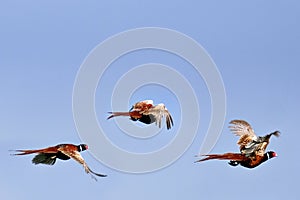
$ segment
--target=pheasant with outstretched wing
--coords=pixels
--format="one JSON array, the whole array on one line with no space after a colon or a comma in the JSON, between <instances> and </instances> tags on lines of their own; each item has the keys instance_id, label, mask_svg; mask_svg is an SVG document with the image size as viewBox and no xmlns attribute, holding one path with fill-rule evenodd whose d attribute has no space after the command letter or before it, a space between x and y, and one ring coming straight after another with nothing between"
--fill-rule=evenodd
<instances>
[{"instance_id":1,"label":"pheasant with outstretched wing","mask_svg":"<svg viewBox=\"0 0 300 200\"><path fill-rule=\"evenodd\" d=\"M171 115L164 104L162 104L154 105L152 100L145 100L135 103L129 111L130 112L109 112L111 115L106 119L110 119L114 117L121 116L129 116L132 121L139 121L145 124L150 124L155 122L155 123L160 129L163 117L165 116L167 129L170 129L173 125L173 120Z\"/></svg>"},{"instance_id":2,"label":"pheasant with outstretched wing","mask_svg":"<svg viewBox=\"0 0 300 200\"><path fill-rule=\"evenodd\" d=\"M279 136L279 131L276 131L265 136L256 136L252 128L249 123L243 120L232 120L229 127L231 131L235 134L240 137L237 143L240 147L240 153L235 153L215 154L201 155L206 157L195 162L200 162L213 159L225 160L229 160L229 164L233 166L241 165L247 168L254 168L271 158L278 156L274 151L265 152L267 147L269 143L269 140L272 135Z\"/></svg>"},{"instance_id":3,"label":"pheasant with outstretched wing","mask_svg":"<svg viewBox=\"0 0 300 200\"><path fill-rule=\"evenodd\" d=\"M56 161L56 159L67 160L71 158L75 160L81 164L84 168L87 174L88 173L93 174L92 177L96 180L97 180L93 175L95 175L101 177L105 177L106 175L101 174L93 172L88 166L82 157L79 152L84 151L88 149L88 146L85 144L76 145L72 144L60 144L58 145L41 149L31 150L13 150L20 153L11 154L14 155L24 155L36 153L37 155L32 159L32 163L37 164L41 164L54 165Z\"/></svg>"}]
</instances>

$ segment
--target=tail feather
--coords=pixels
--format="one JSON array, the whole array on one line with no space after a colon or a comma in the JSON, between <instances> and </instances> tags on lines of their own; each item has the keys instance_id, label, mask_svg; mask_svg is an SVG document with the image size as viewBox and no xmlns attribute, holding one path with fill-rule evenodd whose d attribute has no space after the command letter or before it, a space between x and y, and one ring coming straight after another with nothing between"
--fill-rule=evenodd
<instances>
[{"instance_id":1,"label":"tail feather","mask_svg":"<svg viewBox=\"0 0 300 200\"><path fill-rule=\"evenodd\" d=\"M58 151L58 147L56 146L52 147L49 147L41 149L29 150L14 150L12 151L18 152L20 153L18 153L12 154L15 155L24 155L36 153L57 153Z\"/></svg>"},{"instance_id":2,"label":"tail feather","mask_svg":"<svg viewBox=\"0 0 300 200\"><path fill-rule=\"evenodd\" d=\"M213 159L225 160L242 161L246 158L245 157L243 154L237 153L227 153L223 154L216 154L202 155L204 156L208 156L205 158L201 159L197 161L194 162L200 162Z\"/></svg>"},{"instance_id":3,"label":"tail feather","mask_svg":"<svg viewBox=\"0 0 300 200\"><path fill-rule=\"evenodd\" d=\"M122 116L130 116L130 113L128 112L109 112L107 113L111 114L107 119L107 120L113 118L113 117Z\"/></svg>"},{"instance_id":4,"label":"tail feather","mask_svg":"<svg viewBox=\"0 0 300 200\"><path fill-rule=\"evenodd\" d=\"M12 151L18 152L20 153L11 154L14 155L25 155L29 154L38 153L42 151L40 150L14 150Z\"/></svg>"}]
</instances>

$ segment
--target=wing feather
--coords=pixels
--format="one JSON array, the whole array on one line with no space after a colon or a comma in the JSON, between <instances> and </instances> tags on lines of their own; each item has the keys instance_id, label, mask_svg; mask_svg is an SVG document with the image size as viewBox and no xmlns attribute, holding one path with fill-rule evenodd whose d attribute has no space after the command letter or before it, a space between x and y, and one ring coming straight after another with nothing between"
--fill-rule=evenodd
<instances>
[{"instance_id":1,"label":"wing feather","mask_svg":"<svg viewBox=\"0 0 300 200\"><path fill-rule=\"evenodd\" d=\"M256 136L254 132L254 131L249 123L243 120L233 120L229 122L231 123L229 124L232 124L232 126L229 126L230 130L235 134L239 136L246 135Z\"/></svg>"},{"instance_id":2,"label":"wing feather","mask_svg":"<svg viewBox=\"0 0 300 200\"><path fill-rule=\"evenodd\" d=\"M231 121L230 122L231 126L229 126L231 133L232 131L235 135L240 136L240 137L237 143L240 147L241 151L243 149L253 141L257 139L257 137L254 131L249 123L243 120L233 120Z\"/></svg>"},{"instance_id":3,"label":"wing feather","mask_svg":"<svg viewBox=\"0 0 300 200\"><path fill-rule=\"evenodd\" d=\"M170 129L173 124L173 120L171 116L171 115L167 109L164 104L159 104L157 105L152 107L145 111L141 112L141 114L146 115L152 115L154 118L156 125L160 128L161 128L162 118L165 117L166 119L167 130L168 129Z\"/></svg>"},{"instance_id":4,"label":"wing feather","mask_svg":"<svg viewBox=\"0 0 300 200\"><path fill-rule=\"evenodd\" d=\"M84 168L86 173L90 173L93 179L98 180L91 174L93 174L100 177L105 177L108 175L105 175L93 172L88 166L87 164L84 160L80 153L76 151L67 151L63 148L59 149L62 153L72 158L82 165L83 165Z\"/></svg>"}]
</instances>

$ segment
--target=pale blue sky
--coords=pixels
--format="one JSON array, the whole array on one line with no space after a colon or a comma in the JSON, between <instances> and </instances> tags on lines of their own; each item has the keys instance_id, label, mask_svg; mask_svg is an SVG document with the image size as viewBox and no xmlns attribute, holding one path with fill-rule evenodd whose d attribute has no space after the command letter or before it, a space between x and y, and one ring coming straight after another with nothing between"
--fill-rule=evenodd
<instances>
[{"instance_id":1,"label":"pale blue sky","mask_svg":"<svg viewBox=\"0 0 300 200\"><path fill-rule=\"evenodd\" d=\"M239 199L284 199L299 199L298 185L300 164L297 159L299 111L300 96L299 91L300 42L299 35L300 3L296 1L256 1L246 2L234 1L192 1L188 2L160 1L129 1L125 2L71 1L1 1L0 6L0 89L1 93L0 104L1 115L0 142L1 170L0 175L1 199L51 199L55 198L98 199ZM249 121L259 136L275 130L281 130L281 138L272 138L268 149L276 151L279 156L252 170L239 167L234 168L222 161L214 161L194 164L194 156L198 152L210 119L210 96L201 77L190 77L191 85L196 88L201 112L200 128L194 142L181 158L168 167L151 173L135 175L114 170L98 161L88 152L81 153L94 171L108 174L107 178L99 178L97 183L84 173L83 168L73 161L64 162L60 161L53 166L35 166L30 163L33 156L11 157L8 150L23 148L40 148L67 142L78 144L82 143L75 127L72 110L72 94L77 72L87 55L100 43L109 37L125 30L149 26L168 28L181 32L192 38L204 47L216 64L223 79L227 98L227 109L225 125L222 134L212 152L217 153L238 151L237 138L228 131L227 125L230 120L238 118ZM106 111L110 111L110 96L106 97L101 92L108 90L123 73L138 65L151 62L161 63L171 66L189 78L188 63L174 55L158 51L144 50L125 55L114 63L98 86L96 97L96 113L100 124L105 126L105 132L114 143L130 151L148 152L161 147L174 138L180 124L180 113L176 99L173 94L155 86L140 88L132 97L131 104L137 100L152 98L157 103L164 102L174 116L175 126L171 131L162 130L159 134L148 140L133 140L117 130L114 121L106 121ZM120 72L118 66L124 66Z\"/></svg>"}]
</instances>

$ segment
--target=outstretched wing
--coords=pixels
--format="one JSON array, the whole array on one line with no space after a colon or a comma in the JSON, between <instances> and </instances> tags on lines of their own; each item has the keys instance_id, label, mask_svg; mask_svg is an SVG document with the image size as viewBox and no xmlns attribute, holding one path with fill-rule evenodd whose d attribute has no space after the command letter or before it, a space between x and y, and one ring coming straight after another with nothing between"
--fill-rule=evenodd
<instances>
[{"instance_id":1,"label":"outstretched wing","mask_svg":"<svg viewBox=\"0 0 300 200\"><path fill-rule=\"evenodd\" d=\"M173 126L173 120L171 115L167 109L166 109L164 113L165 117L166 117L166 121L167 129L168 129L172 128L170 127Z\"/></svg>"},{"instance_id":2,"label":"outstretched wing","mask_svg":"<svg viewBox=\"0 0 300 200\"><path fill-rule=\"evenodd\" d=\"M247 122L243 120L233 120L229 122L233 126L229 126L230 130L235 134L239 136L248 135L252 136L256 136L250 124Z\"/></svg>"},{"instance_id":3,"label":"outstretched wing","mask_svg":"<svg viewBox=\"0 0 300 200\"><path fill-rule=\"evenodd\" d=\"M164 104L159 104L153 107L149 108L150 109L143 112L141 112L141 114L146 115L152 115L155 121L156 125L158 125L160 129L161 127L162 118L165 117L166 119L167 130L168 129L170 129L173 125L173 121L172 117L170 113L167 109Z\"/></svg>"},{"instance_id":4,"label":"outstretched wing","mask_svg":"<svg viewBox=\"0 0 300 200\"><path fill-rule=\"evenodd\" d=\"M71 158L72 158L82 165L83 165L84 169L85 169L86 173L90 173L93 179L98 180L92 175L95 175L101 177L105 177L108 175L105 175L93 172L88 166L79 152L75 151L67 151L63 148L58 149L64 154L70 157Z\"/></svg>"},{"instance_id":5,"label":"outstretched wing","mask_svg":"<svg viewBox=\"0 0 300 200\"><path fill-rule=\"evenodd\" d=\"M230 122L231 126L229 126L230 130L236 135L241 137L240 138L237 143L239 146L240 144L240 150L244 149L245 148L250 148L246 146L249 145L253 141L257 139L257 137L254 131L249 123L243 120L233 120L231 121Z\"/></svg>"}]
</instances>

